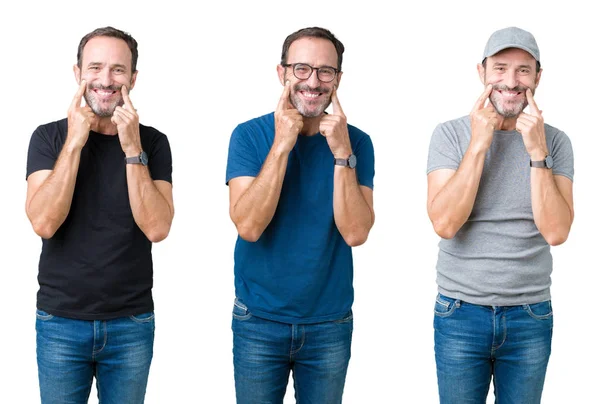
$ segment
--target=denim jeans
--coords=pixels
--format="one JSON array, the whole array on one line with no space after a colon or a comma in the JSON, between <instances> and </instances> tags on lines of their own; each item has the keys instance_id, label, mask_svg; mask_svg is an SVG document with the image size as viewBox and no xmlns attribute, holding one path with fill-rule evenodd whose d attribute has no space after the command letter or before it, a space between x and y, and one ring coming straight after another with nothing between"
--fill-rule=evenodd
<instances>
[{"instance_id":1,"label":"denim jeans","mask_svg":"<svg viewBox=\"0 0 600 404\"><path fill-rule=\"evenodd\" d=\"M152 356L155 324L154 314L150 313L104 321L90 321L71 319L54 316L38 309L36 314L37 352L38 372L42 404L83 404L88 402L93 377L96 376L99 404L132 404L143 403Z\"/></svg>"},{"instance_id":2,"label":"denim jeans","mask_svg":"<svg viewBox=\"0 0 600 404\"><path fill-rule=\"evenodd\" d=\"M275 322L253 316L244 304L236 300L234 305L232 322L234 370L237 404L282 404L291 371L293 375L296 403L301 404L336 404L341 402L350 355L353 326L353 319L351 311L342 320L311 324L302 324L298 325Z\"/></svg>"},{"instance_id":3,"label":"denim jeans","mask_svg":"<svg viewBox=\"0 0 600 404\"><path fill-rule=\"evenodd\" d=\"M436 299L434 320L435 352L440 400L440 404L485 404L490 382L493 375L495 399L496 404L540 404L545 375L551 350L551 343L553 324L552 306L550 301L516 306L485 306L472 304L438 294Z\"/></svg>"}]
</instances>

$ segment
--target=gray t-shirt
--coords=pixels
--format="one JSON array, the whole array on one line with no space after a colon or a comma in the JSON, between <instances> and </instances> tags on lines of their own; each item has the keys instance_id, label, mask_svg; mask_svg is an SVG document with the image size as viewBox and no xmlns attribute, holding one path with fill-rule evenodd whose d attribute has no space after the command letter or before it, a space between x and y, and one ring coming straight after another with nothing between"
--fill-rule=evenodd
<instances>
[{"instance_id":1,"label":"gray t-shirt","mask_svg":"<svg viewBox=\"0 0 600 404\"><path fill-rule=\"evenodd\" d=\"M521 134L516 131L495 131L491 146L486 155L481 180L472 213L466 222L452 239L440 239L437 267L437 281L439 292L450 297L481 305L514 305L535 303L550 299L552 260L549 245L541 235L534 222L531 201L529 156L526 151ZM470 117L466 116L439 125L435 128L430 144L427 169L427 173L440 169L450 169L457 170L471 139ZM546 140L549 152L554 161L553 174L565 176L572 181L574 173L573 153L570 141L565 133L545 123Z\"/></svg>"}]
</instances>

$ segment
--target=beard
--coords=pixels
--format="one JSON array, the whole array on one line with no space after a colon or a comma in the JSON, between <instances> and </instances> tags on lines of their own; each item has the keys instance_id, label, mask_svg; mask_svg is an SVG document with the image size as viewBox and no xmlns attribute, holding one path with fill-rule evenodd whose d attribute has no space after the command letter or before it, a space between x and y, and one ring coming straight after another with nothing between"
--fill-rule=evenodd
<instances>
[{"instance_id":1,"label":"beard","mask_svg":"<svg viewBox=\"0 0 600 404\"><path fill-rule=\"evenodd\" d=\"M496 92L493 91L489 98L490 101L496 110L498 114L506 118L515 118L521 113L528 104L525 94L528 87L522 86L518 86L511 88L505 85L493 85L493 90L508 91L517 91L522 92L523 97L518 100L506 100Z\"/></svg>"},{"instance_id":2,"label":"beard","mask_svg":"<svg viewBox=\"0 0 600 404\"><path fill-rule=\"evenodd\" d=\"M305 84L298 84L294 86L294 93L290 94L290 99L291 103L299 112L304 118L312 118L320 116L331 103L331 89L320 86L313 88ZM300 91L308 91L321 93L326 96L313 101L304 99L296 94Z\"/></svg>"},{"instance_id":3,"label":"beard","mask_svg":"<svg viewBox=\"0 0 600 404\"><path fill-rule=\"evenodd\" d=\"M109 86L105 86L98 84L89 84L84 94L84 97L87 104L98 117L112 117L113 114L117 106L124 106L124 101L121 92L121 86L113 85ZM101 101L99 96L93 91L94 89L115 91L117 95L111 103Z\"/></svg>"}]
</instances>

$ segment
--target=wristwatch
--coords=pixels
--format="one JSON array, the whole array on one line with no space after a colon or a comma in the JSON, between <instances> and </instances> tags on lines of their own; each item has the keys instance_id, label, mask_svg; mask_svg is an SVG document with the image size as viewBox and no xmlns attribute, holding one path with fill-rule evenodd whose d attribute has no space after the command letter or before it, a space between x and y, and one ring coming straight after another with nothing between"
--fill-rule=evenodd
<instances>
[{"instance_id":1,"label":"wristwatch","mask_svg":"<svg viewBox=\"0 0 600 404\"><path fill-rule=\"evenodd\" d=\"M347 159L338 159L334 158L334 165L346 166L347 167L351 168L355 168L357 163L357 159L355 155L351 154Z\"/></svg>"},{"instance_id":2,"label":"wristwatch","mask_svg":"<svg viewBox=\"0 0 600 404\"><path fill-rule=\"evenodd\" d=\"M530 167L537 168L546 168L551 169L553 166L553 161L552 156L548 155L543 159L545 160L538 161L534 161L530 160Z\"/></svg>"},{"instance_id":3,"label":"wristwatch","mask_svg":"<svg viewBox=\"0 0 600 404\"><path fill-rule=\"evenodd\" d=\"M140 164L144 166L148 166L148 158L147 154L143 151L141 151L140 155L132 157L125 157L125 163L128 164Z\"/></svg>"}]
</instances>

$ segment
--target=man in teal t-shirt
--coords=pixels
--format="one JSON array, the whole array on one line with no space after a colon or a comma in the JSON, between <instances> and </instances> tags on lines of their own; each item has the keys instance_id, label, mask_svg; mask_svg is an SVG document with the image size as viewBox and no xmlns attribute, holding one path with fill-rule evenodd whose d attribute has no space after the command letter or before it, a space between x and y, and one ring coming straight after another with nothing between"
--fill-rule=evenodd
<instances>
[{"instance_id":1,"label":"man in teal t-shirt","mask_svg":"<svg viewBox=\"0 0 600 404\"><path fill-rule=\"evenodd\" d=\"M353 271L351 247L365 243L374 221L373 200L374 155L370 136L347 123L337 93L342 74L341 68L344 46L329 30L315 27L299 30L286 38L278 71L279 79L284 88L275 112L246 122L235 128L230 141L226 178L230 191L230 215L239 233L235 249L235 279L236 299L233 310L234 358L237 403L282 403L290 371L294 372L296 395L307 402L340 403L349 360L352 331ZM324 113L332 103L332 113Z\"/></svg>"}]
</instances>

